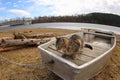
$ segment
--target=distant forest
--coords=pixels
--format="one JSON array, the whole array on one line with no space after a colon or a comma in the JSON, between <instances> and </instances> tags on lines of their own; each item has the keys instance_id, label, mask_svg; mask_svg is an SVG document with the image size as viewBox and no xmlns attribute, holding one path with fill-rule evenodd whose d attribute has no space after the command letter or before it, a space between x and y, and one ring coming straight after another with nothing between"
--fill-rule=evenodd
<instances>
[{"instance_id":1,"label":"distant forest","mask_svg":"<svg viewBox=\"0 0 120 80\"><path fill-rule=\"evenodd\" d=\"M48 16L42 17L35 17L32 21L33 25L34 23L38 23L53 22L76 22L87 23L91 23L102 24L116 26L120 27L120 16L119 15L104 13L92 13L88 14L85 14L74 16L75 15L71 16L61 16L53 17L55 16L47 17Z\"/></svg>"},{"instance_id":2,"label":"distant forest","mask_svg":"<svg viewBox=\"0 0 120 80\"><path fill-rule=\"evenodd\" d=\"M88 14L77 15L69 16L48 16L40 17L42 16L34 17L34 19L32 19L32 24L38 23L42 23L55 22L74 22L87 23L91 23L102 24L115 26L120 27L120 16L118 15L106 13L92 13ZM23 18L15 18L17 19L12 19L8 21L7 20L3 22L6 23L17 21L21 21L25 19Z\"/></svg>"}]
</instances>

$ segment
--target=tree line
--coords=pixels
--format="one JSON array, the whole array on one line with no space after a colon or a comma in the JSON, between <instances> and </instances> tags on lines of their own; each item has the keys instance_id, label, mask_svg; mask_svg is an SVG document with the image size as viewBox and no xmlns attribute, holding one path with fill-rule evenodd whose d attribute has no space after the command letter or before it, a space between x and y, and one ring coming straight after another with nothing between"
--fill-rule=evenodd
<instances>
[{"instance_id":1,"label":"tree line","mask_svg":"<svg viewBox=\"0 0 120 80\"><path fill-rule=\"evenodd\" d=\"M107 13L90 13L88 14L75 15L69 16L46 16L40 17L42 16L34 17L32 20L32 24L38 23L42 23L55 22L76 22L87 23L91 23L102 24L115 26L120 27L120 16L118 15ZM4 21L4 23L8 23L12 22L15 23L15 21L19 23L21 21L25 22L24 21L24 18L15 18L17 19L12 19Z\"/></svg>"},{"instance_id":2,"label":"tree line","mask_svg":"<svg viewBox=\"0 0 120 80\"><path fill-rule=\"evenodd\" d=\"M85 14L79 15L73 16L75 15L71 16L55 16L57 17L53 16L48 17L46 16L42 17L38 16L40 17L35 17L32 21L33 25L34 23L38 23L53 22L75 22L90 23L102 24L116 26L120 27L120 16L118 15L106 13L91 13L89 14Z\"/></svg>"},{"instance_id":3,"label":"tree line","mask_svg":"<svg viewBox=\"0 0 120 80\"><path fill-rule=\"evenodd\" d=\"M31 18L27 18L23 17L22 18L18 17L16 18L7 20L7 19L1 22L0 25L0 26L5 25L15 26L20 25L24 25L27 20L29 19L33 20Z\"/></svg>"}]
</instances>

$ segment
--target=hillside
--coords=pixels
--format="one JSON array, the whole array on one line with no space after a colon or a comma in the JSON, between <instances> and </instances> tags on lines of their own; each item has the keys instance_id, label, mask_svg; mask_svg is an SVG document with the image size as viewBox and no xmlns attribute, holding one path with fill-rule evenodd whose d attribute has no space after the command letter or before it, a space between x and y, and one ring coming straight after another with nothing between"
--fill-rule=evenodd
<instances>
[{"instance_id":1,"label":"hillside","mask_svg":"<svg viewBox=\"0 0 120 80\"><path fill-rule=\"evenodd\" d=\"M35 17L32 21L34 25L34 23L38 23L53 22L78 22L89 23L93 23L102 24L116 26L120 27L120 22L119 24L120 18L120 16L119 15L104 13L92 13L88 14L84 14L80 15L73 16L75 15L71 16L59 16L53 17L55 16L48 17L46 16L42 17L38 16L40 17Z\"/></svg>"}]
</instances>

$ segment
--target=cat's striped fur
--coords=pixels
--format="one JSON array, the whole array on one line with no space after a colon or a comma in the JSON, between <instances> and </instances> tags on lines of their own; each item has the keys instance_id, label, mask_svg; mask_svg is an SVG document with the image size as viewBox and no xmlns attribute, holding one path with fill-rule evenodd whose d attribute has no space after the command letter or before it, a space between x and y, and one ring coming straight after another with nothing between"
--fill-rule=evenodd
<instances>
[{"instance_id":1,"label":"cat's striped fur","mask_svg":"<svg viewBox=\"0 0 120 80\"><path fill-rule=\"evenodd\" d=\"M74 36L73 34L70 38L62 37L56 38L56 49L58 50L62 50L64 52L63 57L65 56L69 56L73 59L76 58L76 55L82 53L82 51L84 47L88 48L92 50L93 49L91 45L87 44L84 44L84 43L83 39L79 36L75 34Z\"/></svg>"}]
</instances>

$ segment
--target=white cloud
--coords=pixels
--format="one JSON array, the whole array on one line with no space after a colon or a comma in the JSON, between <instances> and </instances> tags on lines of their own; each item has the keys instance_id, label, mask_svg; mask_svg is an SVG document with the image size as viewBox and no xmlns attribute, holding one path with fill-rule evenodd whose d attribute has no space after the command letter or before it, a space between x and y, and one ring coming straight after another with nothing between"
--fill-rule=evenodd
<instances>
[{"instance_id":1,"label":"white cloud","mask_svg":"<svg viewBox=\"0 0 120 80\"><path fill-rule=\"evenodd\" d=\"M0 17L0 21L4 20L3 19L3 17Z\"/></svg>"},{"instance_id":2,"label":"white cloud","mask_svg":"<svg viewBox=\"0 0 120 80\"><path fill-rule=\"evenodd\" d=\"M5 8L4 7L0 7L0 10L5 10Z\"/></svg>"},{"instance_id":3,"label":"white cloud","mask_svg":"<svg viewBox=\"0 0 120 80\"><path fill-rule=\"evenodd\" d=\"M120 8L119 10L120 6L120 1L118 0L28 0L28 2L32 2L33 3L32 8L33 9L38 9L42 8L39 6L46 6L50 5L51 8L49 9L52 9L52 12L49 12L54 14L57 15L68 15L79 14L83 13L98 12L106 12L110 13L109 12L113 13L120 14Z\"/></svg>"},{"instance_id":4,"label":"white cloud","mask_svg":"<svg viewBox=\"0 0 120 80\"><path fill-rule=\"evenodd\" d=\"M8 11L10 12L18 15L25 16L30 16L30 13L24 10L15 9L11 9L11 10Z\"/></svg>"}]
</instances>

